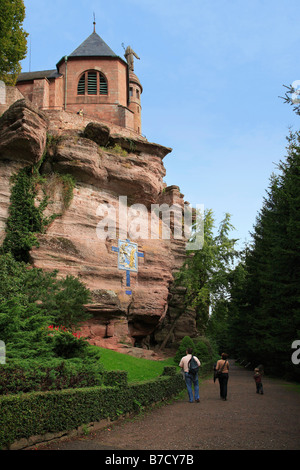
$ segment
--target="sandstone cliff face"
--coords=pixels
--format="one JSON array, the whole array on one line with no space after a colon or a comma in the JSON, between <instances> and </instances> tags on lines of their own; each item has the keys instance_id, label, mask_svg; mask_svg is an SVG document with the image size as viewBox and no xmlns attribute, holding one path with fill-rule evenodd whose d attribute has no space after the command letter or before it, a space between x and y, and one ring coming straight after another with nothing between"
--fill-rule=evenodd
<instances>
[{"instance_id":1,"label":"sandstone cliff face","mask_svg":"<svg viewBox=\"0 0 300 470\"><path fill-rule=\"evenodd\" d=\"M1 119L0 138L0 154L3 158L15 161L36 162L42 157L46 142L47 119L45 114L39 111L28 101L23 100L19 100L3 114Z\"/></svg>"},{"instance_id":2,"label":"sandstone cliff face","mask_svg":"<svg viewBox=\"0 0 300 470\"><path fill-rule=\"evenodd\" d=\"M195 333L195 319L193 314L189 315L188 323L182 328L174 326L174 318L177 323L179 304L175 294L175 315L172 321L172 286L174 272L180 268L185 256L185 240L167 239L152 239L150 231L151 223L161 230L164 223L151 210L151 204L177 204L183 208L184 201L178 187L165 188L163 159L172 149L151 143L134 133L75 115L62 112L40 112L24 99L13 104L0 120L0 236L3 241L9 202L9 177L21 167L40 160L46 148L46 132L50 137L47 149L47 156L40 168L46 178L46 189L52 201L47 210L49 214L56 213L62 214L48 227L46 234L39 235L40 246L30 252L32 265L47 270L57 269L62 276L70 274L77 276L89 287L93 295L93 302L85 307L93 313L93 318L82 326L82 332L93 344L118 350L135 346L151 347L152 339L160 345L168 332L172 342L186 335ZM128 239L128 234L119 220L120 212L129 216L127 227L135 218L134 204L143 204L147 210L144 220L148 221L148 232L140 240L135 240L144 257L139 259L139 271L130 275L132 295L126 294L126 272L118 270L117 253L111 249L117 245L119 239ZM115 236L110 233L99 238L99 223L104 218L103 207L114 208ZM57 175L71 174L76 180L71 203L65 206L62 181ZM119 196L127 199L127 207L119 205ZM164 320L168 312L168 319L164 328Z\"/></svg>"}]
</instances>

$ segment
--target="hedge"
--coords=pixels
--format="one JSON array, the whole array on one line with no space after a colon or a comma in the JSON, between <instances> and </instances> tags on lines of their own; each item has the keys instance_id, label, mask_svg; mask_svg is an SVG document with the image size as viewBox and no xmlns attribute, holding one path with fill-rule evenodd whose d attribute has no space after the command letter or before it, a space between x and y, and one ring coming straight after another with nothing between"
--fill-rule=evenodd
<instances>
[{"instance_id":1,"label":"hedge","mask_svg":"<svg viewBox=\"0 0 300 470\"><path fill-rule=\"evenodd\" d=\"M117 387L126 387L128 384L128 375L126 371L120 371L116 370L118 371L104 371L102 375L103 384L106 386Z\"/></svg>"},{"instance_id":2,"label":"hedge","mask_svg":"<svg viewBox=\"0 0 300 470\"><path fill-rule=\"evenodd\" d=\"M55 359L45 364L35 361L25 361L18 366L14 364L6 364L0 366L0 395L20 393L27 393L36 391L62 390L63 389L99 386L103 383L103 376L108 372L100 370L100 366L81 361L76 361Z\"/></svg>"},{"instance_id":3,"label":"hedge","mask_svg":"<svg viewBox=\"0 0 300 470\"><path fill-rule=\"evenodd\" d=\"M125 413L136 412L142 407L167 399L177 394L186 387L180 372L175 375L163 375L154 380L150 380L142 383L111 387L105 386L62 390L58 391L34 392L24 394L8 395L0 397L0 449L9 448L10 444L18 440L40 434L52 433L71 430L85 424L109 418L113 420ZM124 382L124 372L119 375Z\"/></svg>"}]
</instances>

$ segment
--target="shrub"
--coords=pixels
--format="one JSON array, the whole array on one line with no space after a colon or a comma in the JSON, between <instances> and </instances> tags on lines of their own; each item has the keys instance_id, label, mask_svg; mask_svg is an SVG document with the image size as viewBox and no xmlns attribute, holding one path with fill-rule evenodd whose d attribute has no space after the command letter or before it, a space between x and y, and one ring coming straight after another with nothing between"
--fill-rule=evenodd
<instances>
[{"instance_id":1,"label":"shrub","mask_svg":"<svg viewBox=\"0 0 300 470\"><path fill-rule=\"evenodd\" d=\"M208 341L203 338L198 338L194 340L194 353L202 362L206 362L212 359L212 353L209 351L207 342Z\"/></svg>"},{"instance_id":2,"label":"shrub","mask_svg":"<svg viewBox=\"0 0 300 470\"><path fill-rule=\"evenodd\" d=\"M213 364L217 359L218 357L215 347L208 338L204 337L200 337L192 339L188 335L182 339L176 354L173 361L177 364L179 363L181 358L186 355L186 348L193 348L193 354L198 357L201 363L201 367L200 372L204 373L208 372L212 370Z\"/></svg>"},{"instance_id":3,"label":"shrub","mask_svg":"<svg viewBox=\"0 0 300 470\"><path fill-rule=\"evenodd\" d=\"M86 286L75 277L71 276L61 279L57 278L57 271L49 272L44 272L40 269L34 268L27 264L15 261L11 253L0 255L0 315L5 311L5 315L0 317L0 336L3 341L8 341L1 335L6 334L2 329L8 332L33 330L51 323L62 324L67 327L75 327L82 322L90 318L90 314L84 310L84 306L90 299L91 295ZM13 319L10 314L13 309L14 313ZM29 324L28 318L34 323Z\"/></svg>"},{"instance_id":4,"label":"shrub","mask_svg":"<svg viewBox=\"0 0 300 470\"><path fill-rule=\"evenodd\" d=\"M114 147L109 147L108 150L109 151L118 155L125 157L128 155L127 151L120 146L119 144L115 144Z\"/></svg>"},{"instance_id":5,"label":"shrub","mask_svg":"<svg viewBox=\"0 0 300 470\"><path fill-rule=\"evenodd\" d=\"M54 333L49 333L53 335L53 350L56 355L67 359L69 358L82 356L88 346L87 341L76 333L67 330L66 328L62 327L55 329L52 325L48 328Z\"/></svg>"},{"instance_id":6,"label":"shrub","mask_svg":"<svg viewBox=\"0 0 300 470\"><path fill-rule=\"evenodd\" d=\"M194 350L195 346L193 341L189 336L185 336L181 341L178 349L174 358L174 362L178 365L180 361L181 358L186 355L186 350L189 348L193 348Z\"/></svg>"}]
</instances>

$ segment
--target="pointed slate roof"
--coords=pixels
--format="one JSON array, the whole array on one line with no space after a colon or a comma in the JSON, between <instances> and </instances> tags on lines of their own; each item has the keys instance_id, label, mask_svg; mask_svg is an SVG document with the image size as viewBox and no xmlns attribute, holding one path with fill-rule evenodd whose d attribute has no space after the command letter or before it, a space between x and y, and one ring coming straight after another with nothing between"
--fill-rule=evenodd
<instances>
[{"instance_id":1,"label":"pointed slate roof","mask_svg":"<svg viewBox=\"0 0 300 470\"><path fill-rule=\"evenodd\" d=\"M69 55L69 57L92 57L101 56L118 57L95 31L82 43L82 44Z\"/></svg>"}]
</instances>

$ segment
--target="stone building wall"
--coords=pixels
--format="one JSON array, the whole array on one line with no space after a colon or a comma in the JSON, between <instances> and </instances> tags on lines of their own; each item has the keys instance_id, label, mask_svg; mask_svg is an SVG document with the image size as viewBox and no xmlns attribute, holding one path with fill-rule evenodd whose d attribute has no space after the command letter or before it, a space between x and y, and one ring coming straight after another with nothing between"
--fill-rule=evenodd
<instances>
[{"instance_id":1,"label":"stone building wall","mask_svg":"<svg viewBox=\"0 0 300 470\"><path fill-rule=\"evenodd\" d=\"M15 87L11 86L7 86L3 83L5 82L0 82L0 116L15 102L20 99L24 98L24 97L20 91Z\"/></svg>"}]
</instances>

